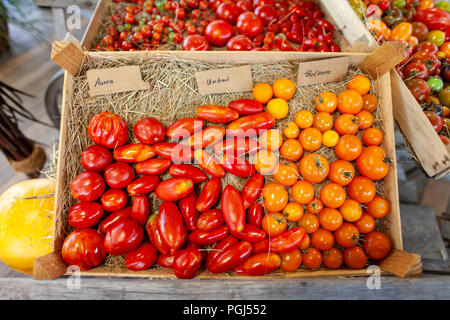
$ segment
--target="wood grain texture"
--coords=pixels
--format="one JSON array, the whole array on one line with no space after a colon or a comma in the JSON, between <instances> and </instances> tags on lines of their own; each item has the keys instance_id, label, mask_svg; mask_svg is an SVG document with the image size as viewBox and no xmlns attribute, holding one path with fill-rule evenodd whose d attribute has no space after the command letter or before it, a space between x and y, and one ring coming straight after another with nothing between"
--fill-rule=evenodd
<instances>
[{"instance_id":1,"label":"wood grain texture","mask_svg":"<svg viewBox=\"0 0 450 320\"><path fill-rule=\"evenodd\" d=\"M416 254L408 253L404 251L397 250L393 250L380 264L379 266L381 270L394 274L399 277L403 278L408 275L411 276L418 276L422 275L422 270L421 259L420 255Z\"/></svg>"},{"instance_id":2,"label":"wood grain texture","mask_svg":"<svg viewBox=\"0 0 450 320\"><path fill-rule=\"evenodd\" d=\"M97 4L96 4L94 12L88 25L84 35L81 43L82 47L88 50L92 50L92 46L94 42L97 37L103 22L105 16L107 11L107 5L112 1L98 0Z\"/></svg>"},{"instance_id":3,"label":"wood grain texture","mask_svg":"<svg viewBox=\"0 0 450 320\"><path fill-rule=\"evenodd\" d=\"M53 61L61 67L66 70L72 75L75 76L77 75L85 57L85 55L81 49L74 42L68 41L55 41L52 46L51 59Z\"/></svg>"},{"instance_id":4,"label":"wood grain texture","mask_svg":"<svg viewBox=\"0 0 450 320\"><path fill-rule=\"evenodd\" d=\"M392 69L404 59L404 55L397 44L389 42L385 42L380 46L373 51L372 54L363 61L360 66L361 70L371 75L374 79L378 79L381 76L388 72Z\"/></svg>"},{"instance_id":5,"label":"wood grain texture","mask_svg":"<svg viewBox=\"0 0 450 320\"><path fill-rule=\"evenodd\" d=\"M86 8L90 8L94 6L96 4L98 0L33 0L34 3L39 6L46 7L55 7L59 8L63 7L67 7L71 5L75 5Z\"/></svg>"},{"instance_id":6,"label":"wood grain texture","mask_svg":"<svg viewBox=\"0 0 450 320\"><path fill-rule=\"evenodd\" d=\"M46 255L35 259L33 269L33 278L36 280L52 280L57 278L65 274L67 269L66 265L62 259L61 252L53 252Z\"/></svg>"}]
</instances>

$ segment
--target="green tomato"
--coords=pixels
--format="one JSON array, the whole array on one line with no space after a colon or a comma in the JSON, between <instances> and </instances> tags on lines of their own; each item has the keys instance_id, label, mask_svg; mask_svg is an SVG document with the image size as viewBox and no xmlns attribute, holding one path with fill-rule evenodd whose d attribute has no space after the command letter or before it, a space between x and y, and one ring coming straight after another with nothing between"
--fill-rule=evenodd
<instances>
[{"instance_id":1,"label":"green tomato","mask_svg":"<svg viewBox=\"0 0 450 320\"><path fill-rule=\"evenodd\" d=\"M394 6L401 9L402 7L403 9L406 5L406 0L394 0L393 2L393 6Z\"/></svg>"},{"instance_id":2,"label":"green tomato","mask_svg":"<svg viewBox=\"0 0 450 320\"><path fill-rule=\"evenodd\" d=\"M175 35L175 34L173 31L168 34L168 39L171 41L173 41L173 39Z\"/></svg>"},{"instance_id":3,"label":"green tomato","mask_svg":"<svg viewBox=\"0 0 450 320\"><path fill-rule=\"evenodd\" d=\"M427 82L429 86L432 91L437 92L441 91L443 88L444 84L442 80L443 79L441 79L437 77L430 77L427 81Z\"/></svg>"},{"instance_id":4,"label":"green tomato","mask_svg":"<svg viewBox=\"0 0 450 320\"><path fill-rule=\"evenodd\" d=\"M450 108L450 86L447 86L447 87L440 91L439 90L438 97L438 98L441 104L445 106Z\"/></svg>"},{"instance_id":5,"label":"green tomato","mask_svg":"<svg viewBox=\"0 0 450 320\"><path fill-rule=\"evenodd\" d=\"M447 11L450 11L450 3L446 1L441 1L437 3L436 2L435 7L440 8Z\"/></svg>"},{"instance_id":6,"label":"green tomato","mask_svg":"<svg viewBox=\"0 0 450 320\"><path fill-rule=\"evenodd\" d=\"M125 26L125 30L127 31L131 31L132 27L132 25L128 23L127 23L123 26Z\"/></svg>"},{"instance_id":7,"label":"green tomato","mask_svg":"<svg viewBox=\"0 0 450 320\"><path fill-rule=\"evenodd\" d=\"M362 0L349 0L349 2L354 11L356 12L361 19L365 19L366 5Z\"/></svg>"},{"instance_id":8,"label":"green tomato","mask_svg":"<svg viewBox=\"0 0 450 320\"><path fill-rule=\"evenodd\" d=\"M440 30L433 30L429 32L426 39L434 43L439 47L445 42L445 39L446 37L444 32Z\"/></svg>"}]
</instances>

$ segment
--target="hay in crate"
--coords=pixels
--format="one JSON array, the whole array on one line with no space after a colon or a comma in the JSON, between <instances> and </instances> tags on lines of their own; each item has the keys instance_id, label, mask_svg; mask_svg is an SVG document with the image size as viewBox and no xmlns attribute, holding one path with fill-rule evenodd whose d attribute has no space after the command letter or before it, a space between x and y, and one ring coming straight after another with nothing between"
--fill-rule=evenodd
<instances>
[{"instance_id":1,"label":"hay in crate","mask_svg":"<svg viewBox=\"0 0 450 320\"><path fill-rule=\"evenodd\" d=\"M226 105L231 101L243 98L252 98L252 92L199 96L195 74L198 71L236 66L235 64L215 64L182 59L166 54L157 54L150 59L144 60L127 58L97 57L88 57L79 75L74 78L74 92L72 104L68 106L68 134L64 158L66 162L66 174L64 184L64 205L61 225L67 226L67 211L77 201L72 198L69 187L70 183L83 169L80 162L80 154L84 149L92 144L88 134L88 125L91 117L100 112L110 111L119 114L126 122L129 128L129 141L138 142L132 131L134 124L144 117L151 116L159 120L166 126L181 118L195 116L196 108L202 104ZM143 80L149 83L152 89L89 97L86 70L125 66L126 65L140 65ZM286 118L276 123L275 128L282 130L288 122L293 120L298 111L303 110L313 111L315 98L323 91L330 91L337 94L345 90L345 85L356 73L362 73L358 68L351 68L342 82L307 86L298 88L293 98L289 101L290 111ZM270 83L279 78L288 78L296 82L299 61L251 65L254 84L266 82ZM247 179L239 178L228 173L222 180L222 187L230 184L241 190ZM331 162L337 159L332 149L324 146L317 151ZM119 268L123 263L123 258L108 257L107 265ZM157 212L161 201L152 193L149 197L153 212ZM374 115L374 126L383 130L379 107ZM371 93L379 97L379 84L372 79ZM384 196L383 182L377 182L377 193ZM322 186L329 181L315 185L317 197ZM265 176L266 183L273 181L271 176ZM170 177L166 172L162 179ZM297 223L289 223L292 228ZM381 224L377 228L386 229Z\"/></svg>"}]
</instances>

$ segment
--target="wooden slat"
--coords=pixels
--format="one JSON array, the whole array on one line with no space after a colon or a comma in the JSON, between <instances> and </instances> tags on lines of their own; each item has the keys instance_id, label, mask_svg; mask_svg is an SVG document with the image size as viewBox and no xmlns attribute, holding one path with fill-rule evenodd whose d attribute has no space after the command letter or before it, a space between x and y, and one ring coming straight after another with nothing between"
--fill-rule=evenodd
<instances>
[{"instance_id":1,"label":"wooden slat","mask_svg":"<svg viewBox=\"0 0 450 320\"><path fill-rule=\"evenodd\" d=\"M71 5L76 5L80 7L86 8L90 8L94 6L99 0L33 0L34 3L39 6L46 7L56 7L63 8L67 7Z\"/></svg>"},{"instance_id":2,"label":"wooden slat","mask_svg":"<svg viewBox=\"0 0 450 320\"><path fill-rule=\"evenodd\" d=\"M398 43L392 42L386 42L380 46L372 52L372 54L363 61L360 66L361 70L371 75L375 79L384 74L388 72L392 69L404 59L404 55Z\"/></svg>"},{"instance_id":3,"label":"wooden slat","mask_svg":"<svg viewBox=\"0 0 450 320\"><path fill-rule=\"evenodd\" d=\"M70 73L71 75L76 76L80 69L82 63L85 57L85 55L78 45L71 41L55 41L52 47L51 60Z\"/></svg>"},{"instance_id":4,"label":"wooden slat","mask_svg":"<svg viewBox=\"0 0 450 320\"><path fill-rule=\"evenodd\" d=\"M33 269L33 278L36 280L52 280L58 278L66 273L67 266L62 259L61 252L53 252L47 255L35 259Z\"/></svg>"},{"instance_id":5,"label":"wooden slat","mask_svg":"<svg viewBox=\"0 0 450 320\"><path fill-rule=\"evenodd\" d=\"M88 26L86 30L81 43L82 47L88 50L92 50L92 46L94 42L97 37L103 22L107 9L107 5L111 1L99 0L95 8L95 10L92 16Z\"/></svg>"}]
</instances>

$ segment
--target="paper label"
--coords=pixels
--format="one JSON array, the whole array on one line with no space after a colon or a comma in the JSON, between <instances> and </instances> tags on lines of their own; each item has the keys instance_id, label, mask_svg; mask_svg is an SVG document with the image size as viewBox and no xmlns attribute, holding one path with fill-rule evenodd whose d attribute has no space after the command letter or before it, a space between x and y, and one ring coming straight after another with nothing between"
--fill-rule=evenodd
<instances>
[{"instance_id":1,"label":"paper label","mask_svg":"<svg viewBox=\"0 0 450 320\"><path fill-rule=\"evenodd\" d=\"M202 95L224 93L230 93L252 91L253 85L250 64L245 66L210 70L197 72L196 76L199 92Z\"/></svg>"},{"instance_id":2,"label":"paper label","mask_svg":"<svg viewBox=\"0 0 450 320\"><path fill-rule=\"evenodd\" d=\"M150 85L142 80L142 78L139 66L123 66L125 67L87 70L87 76L89 87L89 92L90 96L95 96L105 94L109 94L129 91L133 91L149 89Z\"/></svg>"},{"instance_id":3,"label":"paper label","mask_svg":"<svg viewBox=\"0 0 450 320\"><path fill-rule=\"evenodd\" d=\"M298 86L304 86L308 85L326 83L339 81L343 79L347 74L350 61L350 57L341 57L337 58L319 60L315 61L303 62L299 64L298 75L298 81L297 79Z\"/></svg>"}]
</instances>

